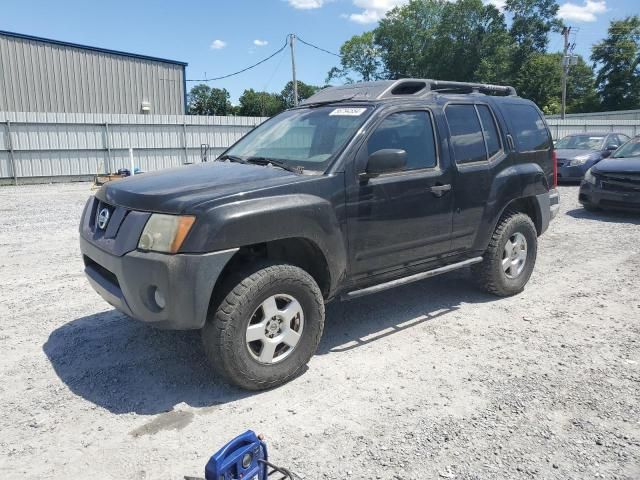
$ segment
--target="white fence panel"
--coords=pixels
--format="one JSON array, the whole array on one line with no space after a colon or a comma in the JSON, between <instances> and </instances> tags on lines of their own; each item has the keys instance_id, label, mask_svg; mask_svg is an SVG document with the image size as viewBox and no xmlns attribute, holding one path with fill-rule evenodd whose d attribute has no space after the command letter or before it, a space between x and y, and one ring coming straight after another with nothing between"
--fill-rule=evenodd
<instances>
[{"instance_id":1,"label":"white fence panel","mask_svg":"<svg viewBox=\"0 0 640 480\"><path fill-rule=\"evenodd\" d=\"M235 117L168 115L89 114L0 112L0 183L25 177L85 176L130 167L128 149L134 148L135 164L145 172L201 161L201 145L209 145L208 159L213 159L266 118L260 117ZM571 133L605 131L623 132L630 136L640 135L640 119L611 118L594 120L586 117L574 117L563 120L556 118L547 118L554 140ZM298 135L301 141L307 132L301 130Z\"/></svg>"},{"instance_id":2,"label":"white fence panel","mask_svg":"<svg viewBox=\"0 0 640 480\"><path fill-rule=\"evenodd\" d=\"M623 133L631 137L640 134L640 120L622 120L618 119L606 120L596 120L577 118L572 118L563 120L554 118L548 118L547 121L554 139L558 139L573 133L592 132L606 132L613 131Z\"/></svg>"},{"instance_id":3,"label":"white fence panel","mask_svg":"<svg viewBox=\"0 0 640 480\"><path fill-rule=\"evenodd\" d=\"M238 117L167 115L99 114L36 113L26 112L0 112L0 183L25 177L53 177L86 176L130 167L128 148L134 148L135 165L144 171L180 166L186 163L197 163L201 161L201 145L208 145L208 159L213 159L254 127L264 121L264 117Z\"/></svg>"}]
</instances>

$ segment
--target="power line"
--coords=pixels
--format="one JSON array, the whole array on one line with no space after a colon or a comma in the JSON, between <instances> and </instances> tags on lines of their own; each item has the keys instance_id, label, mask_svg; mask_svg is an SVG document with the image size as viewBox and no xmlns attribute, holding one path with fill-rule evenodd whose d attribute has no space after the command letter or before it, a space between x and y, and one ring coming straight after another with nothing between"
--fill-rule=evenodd
<instances>
[{"instance_id":1,"label":"power line","mask_svg":"<svg viewBox=\"0 0 640 480\"><path fill-rule=\"evenodd\" d=\"M289 37L288 35L282 47L267 57L254 64L236 72L221 76L212 78L204 79L187 79L186 82L206 82L224 79L234 76L247 71L256 67L269 60L277 55L281 52L288 46L288 41Z\"/></svg>"},{"instance_id":2,"label":"power line","mask_svg":"<svg viewBox=\"0 0 640 480\"><path fill-rule=\"evenodd\" d=\"M341 58L341 55L330 51L313 44L305 41L301 37L297 36L297 40L306 45L311 47L328 54Z\"/></svg>"}]
</instances>

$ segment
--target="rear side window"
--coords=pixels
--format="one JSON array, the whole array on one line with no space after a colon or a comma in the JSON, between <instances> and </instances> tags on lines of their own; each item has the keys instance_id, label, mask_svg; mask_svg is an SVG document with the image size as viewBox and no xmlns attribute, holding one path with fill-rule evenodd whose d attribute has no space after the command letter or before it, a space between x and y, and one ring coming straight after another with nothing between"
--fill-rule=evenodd
<instances>
[{"instance_id":1,"label":"rear side window","mask_svg":"<svg viewBox=\"0 0 640 480\"><path fill-rule=\"evenodd\" d=\"M484 105L477 105L478 112L481 120L484 135L487 147L489 159L501 150L501 145L497 129L494 118L488 106Z\"/></svg>"},{"instance_id":2,"label":"rear side window","mask_svg":"<svg viewBox=\"0 0 640 480\"><path fill-rule=\"evenodd\" d=\"M521 151L536 151L549 149L551 145L551 140L547 129L538 111L530 105L522 104L512 104L507 103L503 107L507 117L510 119L514 133Z\"/></svg>"},{"instance_id":3,"label":"rear side window","mask_svg":"<svg viewBox=\"0 0 640 480\"><path fill-rule=\"evenodd\" d=\"M484 161L488 158L482 133L482 129L474 105L454 105L446 106L445 114L449 127L451 136L451 140L457 164L461 164Z\"/></svg>"},{"instance_id":4,"label":"rear side window","mask_svg":"<svg viewBox=\"0 0 640 480\"><path fill-rule=\"evenodd\" d=\"M617 138L617 145L620 146L630 139L624 135L621 134L616 136Z\"/></svg>"}]
</instances>

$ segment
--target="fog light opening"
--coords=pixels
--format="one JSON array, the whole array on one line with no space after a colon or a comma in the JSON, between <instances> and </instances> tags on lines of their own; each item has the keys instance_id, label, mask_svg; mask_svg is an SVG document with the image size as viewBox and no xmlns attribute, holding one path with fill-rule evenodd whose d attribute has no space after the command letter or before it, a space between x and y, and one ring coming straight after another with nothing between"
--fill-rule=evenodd
<instances>
[{"instance_id":1,"label":"fog light opening","mask_svg":"<svg viewBox=\"0 0 640 480\"><path fill-rule=\"evenodd\" d=\"M156 287L154 287L154 290L153 297L156 304L159 309L164 309L166 305L166 300L164 296L160 290Z\"/></svg>"}]
</instances>

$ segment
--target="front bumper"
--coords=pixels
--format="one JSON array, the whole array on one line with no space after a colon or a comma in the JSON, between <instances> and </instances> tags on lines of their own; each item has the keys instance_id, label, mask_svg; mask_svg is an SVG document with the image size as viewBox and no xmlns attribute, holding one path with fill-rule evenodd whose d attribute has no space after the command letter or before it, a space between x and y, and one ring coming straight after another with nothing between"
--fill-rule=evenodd
<instances>
[{"instance_id":1,"label":"front bumper","mask_svg":"<svg viewBox=\"0 0 640 480\"><path fill-rule=\"evenodd\" d=\"M581 204L599 208L632 211L636 212L640 211L640 192L606 190L587 182L583 181L580 187L579 196L579 201Z\"/></svg>"},{"instance_id":2,"label":"front bumper","mask_svg":"<svg viewBox=\"0 0 640 480\"><path fill-rule=\"evenodd\" d=\"M181 330L202 328L206 320L211 295L217 279L225 266L237 249L201 254L179 254L171 255L152 252L132 251L121 256L113 255L100 249L81 236L80 246L85 266L85 273L94 290L111 305L131 317L151 324L159 328ZM165 300L163 309L155 301L155 288L161 292Z\"/></svg>"}]
</instances>

